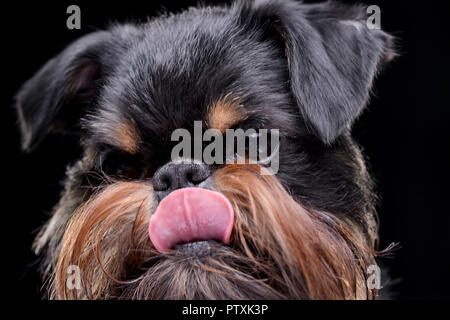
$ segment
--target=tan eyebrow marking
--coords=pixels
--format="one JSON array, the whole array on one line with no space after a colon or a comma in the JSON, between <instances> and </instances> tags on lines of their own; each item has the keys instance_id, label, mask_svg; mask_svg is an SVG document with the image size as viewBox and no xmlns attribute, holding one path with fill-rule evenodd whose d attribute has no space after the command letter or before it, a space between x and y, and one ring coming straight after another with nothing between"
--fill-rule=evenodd
<instances>
[{"instance_id":1,"label":"tan eyebrow marking","mask_svg":"<svg viewBox=\"0 0 450 320\"><path fill-rule=\"evenodd\" d=\"M120 123L114 128L113 135L113 140L116 145L122 149L132 154L137 153L139 145L139 135L134 125L129 121L125 121Z\"/></svg>"},{"instance_id":2,"label":"tan eyebrow marking","mask_svg":"<svg viewBox=\"0 0 450 320\"><path fill-rule=\"evenodd\" d=\"M239 98L231 98L229 93L227 95L219 99L209 106L207 118L207 122L210 128L216 129L223 133L237 123L247 118L245 111L243 107L239 102Z\"/></svg>"}]
</instances>

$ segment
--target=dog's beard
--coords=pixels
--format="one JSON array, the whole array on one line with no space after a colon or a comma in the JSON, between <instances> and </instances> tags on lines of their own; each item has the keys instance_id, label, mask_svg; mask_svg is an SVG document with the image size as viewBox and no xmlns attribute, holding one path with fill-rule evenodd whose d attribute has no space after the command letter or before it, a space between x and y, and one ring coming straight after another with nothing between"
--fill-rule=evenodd
<instances>
[{"instance_id":1,"label":"dog's beard","mask_svg":"<svg viewBox=\"0 0 450 320\"><path fill-rule=\"evenodd\" d=\"M230 246L218 244L195 253L176 251L166 254L160 254L153 248L148 235L148 222L154 207L151 185L145 183L129 182L119 182L106 187L76 211L66 227L49 288L50 298L63 299L306 299L357 299L374 298L377 292L367 289L365 275L368 266L374 263L374 252L360 226L327 213L306 209L293 199L274 176L259 174L260 167L245 165L229 165L217 171L213 177L216 190L223 193L232 203L235 213L235 222ZM69 268L72 264L78 266L81 272L81 288L77 289L67 285Z\"/></svg>"}]
</instances>

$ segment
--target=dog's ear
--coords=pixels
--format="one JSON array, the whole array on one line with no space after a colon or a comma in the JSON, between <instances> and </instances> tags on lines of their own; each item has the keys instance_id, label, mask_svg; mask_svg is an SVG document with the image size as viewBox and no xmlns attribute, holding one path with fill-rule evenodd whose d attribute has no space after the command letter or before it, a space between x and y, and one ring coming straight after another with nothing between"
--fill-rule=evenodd
<instances>
[{"instance_id":1,"label":"dog's ear","mask_svg":"<svg viewBox=\"0 0 450 320\"><path fill-rule=\"evenodd\" d=\"M31 151L44 137L50 131L79 132L79 120L86 108L92 104L102 80L107 72L107 67L115 64L114 60L121 47L125 50L126 46L123 42L132 30L130 26L114 27L109 31L98 31L84 36L70 45L58 55L50 60L30 79L22 86L16 95L16 106L22 137L22 150Z\"/></svg>"},{"instance_id":2,"label":"dog's ear","mask_svg":"<svg viewBox=\"0 0 450 320\"><path fill-rule=\"evenodd\" d=\"M326 144L330 144L344 131L348 129L367 103L373 79L380 66L392 59L395 55L393 37L378 29L369 29L366 23L369 16L366 12L366 7L358 5L346 5L329 1L317 4L305 4L293 1L262 0L255 2L253 8L259 17L265 17L265 24L270 26L284 43L289 69L291 90L301 112L311 130Z\"/></svg>"}]
</instances>

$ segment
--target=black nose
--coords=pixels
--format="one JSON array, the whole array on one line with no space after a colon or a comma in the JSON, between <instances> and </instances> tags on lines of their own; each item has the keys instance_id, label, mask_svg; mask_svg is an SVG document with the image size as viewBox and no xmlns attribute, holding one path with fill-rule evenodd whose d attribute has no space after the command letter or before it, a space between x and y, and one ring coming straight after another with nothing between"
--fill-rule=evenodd
<instances>
[{"instance_id":1,"label":"black nose","mask_svg":"<svg viewBox=\"0 0 450 320\"><path fill-rule=\"evenodd\" d=\"M188 187L194 187L198 186L210 176L210 170L208 166L202 163L184 162L176 163L170 162L159 169L153 177L152 182L156 197L160 201L171 192L177 189Z\"/></svg>"}]
</instances>

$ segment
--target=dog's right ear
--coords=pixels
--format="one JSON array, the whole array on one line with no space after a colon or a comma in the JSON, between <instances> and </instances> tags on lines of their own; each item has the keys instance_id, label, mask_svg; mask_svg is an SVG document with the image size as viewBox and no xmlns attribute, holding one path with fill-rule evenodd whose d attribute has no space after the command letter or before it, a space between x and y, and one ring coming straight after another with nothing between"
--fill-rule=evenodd
<instances>
[{"instance_id":1,"label":"dog's right ear","mask_svg":"<svg viewBox=\"0 0 450 320\"><path fill-rule=\"evenodd\" d=\"M126 39L130 39L129 34L135 30L129 26L121 26L108 31L98 31L82 37L70 45L58 55L50 60L30 79L22 86L16 95L15 100L22 138L22 150L31 152L49 131L79 132L79 120L86 108L92 104L102 80L108 71L105 67L114 65L119 52L126 49Z\"/></svg>"}]
</instances>

